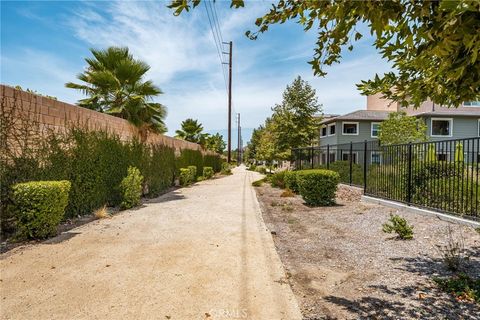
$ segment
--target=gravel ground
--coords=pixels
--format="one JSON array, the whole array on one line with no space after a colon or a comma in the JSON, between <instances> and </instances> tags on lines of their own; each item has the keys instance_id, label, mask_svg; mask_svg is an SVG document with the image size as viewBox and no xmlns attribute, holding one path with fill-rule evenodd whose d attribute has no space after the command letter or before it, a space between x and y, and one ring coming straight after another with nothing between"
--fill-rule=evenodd
<instances>
[{"instance_id":1,"label":"gravel ground","mask_svg":"<svg viewBox=\"0 0 480 320\"><path fill-rule=\"evenodd\" d=\"M463 238L466 252L471 256L463 271L475 277L480 277L480 235L471 227L446 222L434 217L427 217L378 205L360 202L360 190L341 186L336 198L338 205L333 207L311 208L304 205L301 197L287 198L280 197L282 191L265 185L256 189L266 225L273 232L275 245L287 272L291 286L301 307L304 319L480 319L480 305L463 301L458 301L452 296L439 290L431 278L437 276L450 275L444 266L438 246L446 243L449 226L455 238ZM414 226L414 240L397 240L394 235L384 233L381 229L391 213L401 214Z\"/></svg>"}]
</instances>

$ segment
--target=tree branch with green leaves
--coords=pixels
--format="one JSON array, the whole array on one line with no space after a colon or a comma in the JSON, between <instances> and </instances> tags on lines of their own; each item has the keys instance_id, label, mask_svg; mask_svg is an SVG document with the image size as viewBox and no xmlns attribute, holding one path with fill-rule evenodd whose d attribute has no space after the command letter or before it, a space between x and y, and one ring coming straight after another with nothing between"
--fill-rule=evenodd
<instances>
[{"instance_id":1,"label":"tree branch with green leaves","mask_svg":"<svg viewBox=\"0 0 480 320\"><path fill-rule=\"evenodd\" d=\"M255 21L258 30L245 32L250 39L257 39L260 34L267 32L272 25L293 21L302 26L306 32L315 28L318 34L311 63L315 75L326 76L325 67L340 62L345 50L353 50L356 42L365 35L357 30L363 25L367 27L368 33L374 37L374 45L386 60L392 63L395 71L376 76L372 79L362 81L357 87L365 94L381 93L386 97L405 105L418 106L429 98L438 105L458 106L467 101L480 100L480 1L474 0L455 1L451 0L422 1L408 0L351 1L333 0L327 1L305 0L280 0L272 4L270 11ZM178 15L199 5L200 0L173 0L169 6ZM230 7L239 8L245 5L244 1L233 0Z\"/></svg>"}]
</instances>

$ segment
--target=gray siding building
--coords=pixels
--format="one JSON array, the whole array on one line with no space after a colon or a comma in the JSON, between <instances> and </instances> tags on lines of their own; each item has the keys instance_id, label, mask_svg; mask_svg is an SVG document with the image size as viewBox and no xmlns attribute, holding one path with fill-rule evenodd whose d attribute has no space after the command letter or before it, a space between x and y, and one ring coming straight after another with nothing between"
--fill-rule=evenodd
<instances>
[{"instance_id":1,"label":"gray siding building","mask_svg":"<svg viewBox=\"0 0 480 320\"><path fill-rule=\"evenodd\" d=\"M438 106L428 101L416 109L410 107L404 108L391 101L382 98L378 95L367 96L367 110L359 110L343 115L326 117L322 120L319 138L319 147L329 146L329 162L340 160L349 160L349 153L346 144L360 145L361 142L377 140L381 122L387 119L390 113L403 110L409 115L417 117L423 120L427 127L427 135L430 141L436 141L471 138L480 136L480 103L467 103L457 108L449 108L442 106ZM364 160L361 153L354 150L352 160L357 163ZM379 155L372 153L367 160L371 163L377 162ZM325 151L321 156L320 163L327 163ZM439 156L445 156L445 151L437 150ZM478 146L475 146L475 152L478 153Z\"/></svg>"}]
</instances>

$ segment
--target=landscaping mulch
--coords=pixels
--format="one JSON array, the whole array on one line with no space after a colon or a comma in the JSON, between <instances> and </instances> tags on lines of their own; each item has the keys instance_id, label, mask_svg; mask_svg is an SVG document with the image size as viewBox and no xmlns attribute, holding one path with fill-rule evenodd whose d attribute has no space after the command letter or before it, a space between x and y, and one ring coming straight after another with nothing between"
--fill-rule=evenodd
<instances>
[{"instance_id":1,"label":"landscaping mulch","mask_svg":"<svg viewBox=\"0 0 480 320\"><path fill-rule=\"evenodd\" d=\"M480 305L467 301L458 301L454 296L439 289L433 280L434 277L445 277L453 275L445 268L439 246L447 244L449 226L456 240L463 238L465 251L470 257L463 267L463 271L473 277L480 277L480 235L472 227L446 222L436 218L374 204L360 202L361 190L343 186L337 191L337 206L313 208L306 206L300 196L285 198L279 196L283 191L265 184L256 189L265 222L272 233L277 250L284 265L291 286L301 307L305 319L480 319ZM414 226L414 240L399 240L392 234L382 232L382 224L388 220L390 214L399 214Z\"/></svg>"}]
</instances>

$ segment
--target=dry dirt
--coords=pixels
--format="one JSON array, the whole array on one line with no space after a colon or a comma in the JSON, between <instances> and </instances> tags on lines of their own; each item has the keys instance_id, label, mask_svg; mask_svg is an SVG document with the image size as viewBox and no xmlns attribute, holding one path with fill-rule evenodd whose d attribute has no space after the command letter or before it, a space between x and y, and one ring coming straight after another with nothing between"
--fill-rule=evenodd
<instances>
[{"instance_id":1,"label":"dry dirt","mask_svg":"<svg viewBox=\"0 0 480 320\"><path fill-rule=\"evenodd\" d=\"M147 202L139 208L118 214L109 219L98 220L74 229L43 243L18 247L0 256L0 311L1 319L251 319L301 319L301 314L274 246L270 232L266 229L251 182L261 177L258 173L248 172L238 167L232 176L202 182L188 188L179 189Z\"/></svg>"},{"instance_id":2,"label":"dry dirt","mask_svg":"<svg viewBox=\"0 0 480 320\"><path fill-rule=\"evenodd\" d=\"M429 217L372 204L360 202L360 190L342 186L337 194L337 206L317 208L306 207L299 195L289 199L280 197L282 191L265 184L256 189L267 227L272 231L276 248L284 265L290 283L302 310L304 319L480 319L480 305L467 302L458 302L449 294L440 291L432 280L433 276L445 276L449 274L444 265L437 245L446 243L447 227L451 227L456 238L463 237L466 251L472 256L464 270L474 276L480 276L480 235L471 227L445 222L433 217ZM400 214L414 226L414 240L397 240L393 235L382 232L382 225L392 213Z\"/></svg>"}]
</instances>

